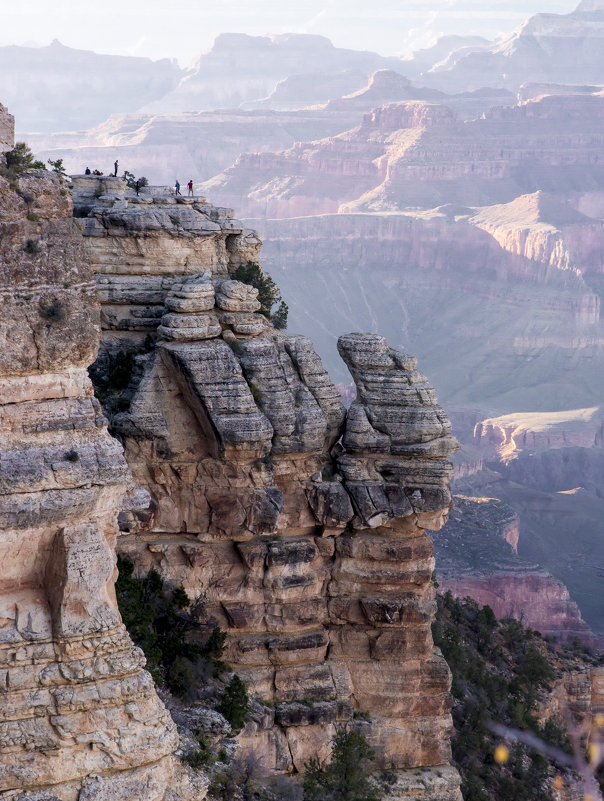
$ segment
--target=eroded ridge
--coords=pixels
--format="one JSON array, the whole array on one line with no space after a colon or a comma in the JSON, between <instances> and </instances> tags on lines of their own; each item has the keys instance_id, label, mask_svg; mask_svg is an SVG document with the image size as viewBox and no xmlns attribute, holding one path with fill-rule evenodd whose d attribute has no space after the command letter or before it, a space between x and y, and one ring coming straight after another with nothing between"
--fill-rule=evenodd
<instances>
[{"instance_id":1,"label":"eroded ridge","mask_svg":"<svg viewBox=\"0 0 604 801\"><path fill-rule=\"evenodd\" d=\"M73 217L71 195L56 175L40 170L21 170L19 174L0 178L0 294L3 300L0 321L0 750L0 798L42 797L70 801L145 799L159 801L190 798L195 778L183 773L170 756L178 744L177 729L157 695L140 650L133 645L118 615L114 590L117 517L127 483L131 481L121 445L110 436L86 369L96 357L99 340L99 308L93 272L87 261L79 228ZM0 166L5 166L3 153L12 149L12 121L0 106ZM197 781L196 798L204 798L205 780Z\"/></svg>"},{"instance_id":2,"label":"eroded ridge","mask_svg":"<svg viewBox=\"0 0 604 801\"><path fill-rule=\"evenodd\" d=\"M457 449L448 420L414 358L389 347L382 336L355 333L340 338L339 349L357 385L357 399L347 412L309 339L274 329L260 312L256 289L233 279L236 268L250 260L249 243L258 240L227 215L196 199L181 199L157 192L143 205L136 231L125 226L128 194L90 206L85 224L91 259L104 268L99 280L104 332L98 370L108 369L118 346L132 353L132 378L121 394L121 409L108 393L112 429L122 442L139 491L122 513L119 549L131 556L142 572L154 566L166 580L183 585L191 598L206 592L207 615L229 634L225 659L246 683L258 703L239 740L244 748L261 754L268 769L299 772L311 756L327 757L335 726L344 723L360 728L376 750L379 765L400 770L398 793L419 798L459 799L457 774L446 766L450 757L450 673L431 639L430 624L435 610L432 545L424 527L436 529L446 520L451 505L449 456ZM189 232L172 227L152 233L153 247L143 240L152 218L176 208L211 219L230 220L238 238L225 248L226 228L203 234L193 222ZM103 255L120 218L124 252L149 254L126 269ZM420 789L408 768L431 767ZM182 264L184 246L198 255ZM205 251L189 240L206 236Z\"/></svg>"}]
</instances>

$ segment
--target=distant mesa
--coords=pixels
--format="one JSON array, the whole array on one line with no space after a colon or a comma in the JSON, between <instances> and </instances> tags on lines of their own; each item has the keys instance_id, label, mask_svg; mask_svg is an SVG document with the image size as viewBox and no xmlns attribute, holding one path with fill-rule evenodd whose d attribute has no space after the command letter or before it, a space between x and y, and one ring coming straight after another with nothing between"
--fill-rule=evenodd
<instances>
[{"instance_id":1,"label":"distant mesa","mask_svg":"<svg viewBox=\"0 0 604 801\"><path fill-rule=\"evenodd\" d=\"M279 81L273 91L265 98L241 104L243 109L268 108L285 110L290 109L297 109L326 103L333 98L352 93L367 85L367 73L361 70L350 69L335 73L308 73L292 75Z\"/></svg>"},{"instance_id":2,"label":"distant mesa","mask_svg":"<svg viewBox=\"0 0 604 801\"><path fill-rule=\"evenodd\" d=\"M199 55L191 64L178 86L161 98L144 106L144 111L167 112L239 107L244 104L255 103L273 95L279 83L293 76L300 76L302 69L312 64L313 74L331 76L350 71L367 76L378 69L384 68L396 70L401 69L401 59L386 57L367 51L359 51L337 48L324 36L288 33L280 35L260 36L227 33L219 35L210 50ZM280 90L275 96L278 108L282 99ZM305 84L303 79L294 83L294 88L300 89L300 83ZM283 87L287 95L290 87Z\"/></svg>"},{"instance_id":3,"label":"distant mesa","mask_svg":"<svg viewBox=\"0 0 604 801\"><path fill-rule=\"evenodd\" d=\"M100 123L112 113L132 111L142 104L166 93L175 87L182 74L176 63L167 59L156 61L139 57L104 55L68 47L55 39L50 45L43 47L0 47L0 95L17 119L21 131L51 131L80 130Z\"/></svg>"},{"instance_id":4,"label":"distant mesa","mask_svg":"<svg viewBox=\"0 0 604 801\"><path fill-rule=\"evenodd\" d=\"M491 86L515 90L522 84L527 82L542 82L582 84L600 82L604 73L604 6L600 0L584 0L571 15L538 14L530 18L508 37L487 47L460 48L451 52L438 63L432 65L423 77L428 84L445 91L460 91Z\"/></svg>"},{"instance_id":5,"label":"distant mesa","mask_svg":"<svg viewBox=\"0 0 604 801\"><path fill-rule=\"evenodd\" d=\"M430 209L449 203L465 206L483 206L513 202L517 198L542 190L545 194L534 199L531 214L535 214L535 203L549 214L565 217L565 225L579 219L575 213L549 200L547 195L563 195L575 191L604 192L604 128L604 98L599 95L548 96L514 107L494 107L480 118L464 122L449 105L420 101L387 103L365 113L361 124L336 136L298 143L283 152L243 154L234 165L204 184L204 191L240 209L244 216L278 218L327 213L376 212ZM363 91L338 102L337 108L358 102L362 110ZM536 147L544 156L535 159ZM366 90L369 95L375 88L375 83Z\"/></svg>"}]
</instances>

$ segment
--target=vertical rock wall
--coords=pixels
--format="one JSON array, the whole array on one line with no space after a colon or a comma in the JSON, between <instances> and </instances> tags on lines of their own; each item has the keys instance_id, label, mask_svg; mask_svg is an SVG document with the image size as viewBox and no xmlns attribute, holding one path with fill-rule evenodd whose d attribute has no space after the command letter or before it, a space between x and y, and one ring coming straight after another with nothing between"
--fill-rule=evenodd
<instances>
[{"instance_id":1,"label":"vertical rock wall","mask_svg":"<svg viewBox=\"0 0 604 801\"><path fill-rule=\"evenodd\" d=\"M87 374L87 366L95 359L99 340L99 310L93 274L83 249L81 233L73 216L71 196L55 174L31 170L10 183L0 176L0 557L0 798L14 798L18 791L46 790L44 797L73 801L187 798L176 793L187 785L187 776L177 777L171 754L178 744L175 726L157 695L140 650L134 647L118 615L114 591L117 519L129 474L120 444L110 436ZM0 106L0 152L13 146L10 127ZM202 782L195 798L204 798Z\"/></svg>"},{"instance_id":2,"label":"vertical rock wall","mask_svg":"<svg viewBox=\"0 0 604 801\"><path fill-rule=\"evenodd\" d=\"M0 103L0 155L11 150L14 145L14 117L8 113L7 109Z\"/></svg>"},{"instance_id":3,"label":"vertical rock wall","mask_svg":"<svg viewBox=\"0 0 604 801\"><path fill-rule=\"evenodd\" d=\"M376 750L379 765L400 771L392 797L459 799L458 776L447 764L450 756L450 673L431 639L430 624L435 610L432 544L423 527L439 528L451 507L449 455L456 449L447 418L412 357L391 349L382 337L361 333L340 338L339 349L357 385L357 399L347 414L309 339L274 330L259 312L256 291L227 277L240 264L257 254L257 240L223 212L198 201L157 195L145 203L128 195L93 199L83 185L87 206L76 193L76 207L83 208L89 256L99 273L104 345L95 370L109 370L117 345L130 348L133 370L128 388L104 400L138 486L144 489L122 514L119 549L129 554L142 572L154 566L167 580L183 585L192 598L205 592L208 616L229 633L225 658L247 684L256 702L254 715L238 739L244 747L262 755L269 769L298 772L311 756L327 757L336 726L345 722L363 732ZM143 331L155 339L155 347L139 348ZM159 225L179 213L187 226ZM429 767L419 783L410 768ZM116 242L126 260L112 262ZM219 228L205 231L213 219Z\"/></svg>"}]
</instances>

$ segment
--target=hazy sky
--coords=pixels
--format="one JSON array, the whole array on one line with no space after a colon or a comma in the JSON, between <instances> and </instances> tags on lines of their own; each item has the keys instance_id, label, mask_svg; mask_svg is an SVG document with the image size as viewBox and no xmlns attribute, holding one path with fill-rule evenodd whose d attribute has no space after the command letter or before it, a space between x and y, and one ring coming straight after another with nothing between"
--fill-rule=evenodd
<instances>
[{"instance_id":1,"label":"hazy sky","mask_svg":"<svg viewBox=\"0 0 604 801\"><path fill-rule=\"evenodd\" d=\"M337 46L373 50L386 55L400 55L417 46L426 46L435 36L445 33L477 33L492 38L513 29L526 17L539 11L567 13L578 4L578 0L424 0L305 0L298 2L284 0L111 0L28 0L20 3L9 0L1 0L0 45L19 44L49 44L55 37L68 46L105 53L177 58L183 67L200 51L208 49L218 33L227 31L253 34L295 32L317 33L328 36Z\"/></svg>"}]
</instances>

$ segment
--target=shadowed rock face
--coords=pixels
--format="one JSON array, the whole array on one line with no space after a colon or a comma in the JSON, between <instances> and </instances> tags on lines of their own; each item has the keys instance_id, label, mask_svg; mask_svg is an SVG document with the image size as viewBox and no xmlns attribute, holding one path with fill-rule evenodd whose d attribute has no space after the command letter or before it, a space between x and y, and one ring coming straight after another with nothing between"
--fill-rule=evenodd
<instances>
[{"instance_id":1,"label":"shadowed rock face","mask_svg":"<svg viewBox=\"0 0 604 801\"><path fill-rule=\"evenodd\" d=\"M84 253L80 231L72 215L71 197L53 174L33 170L18 179L19 193L0 177L0 292L3 300L0 336L0 557L2 564L0 598L0 794L49 788L49 797L64 800L142 798L162 801L170 785L181 799L191 798L175 771L171 756L178 743L176 728L159 699L139 648L134 647L119 618L114 592L117 519L129 474L120 444L110 436L87 374L87 365L95 358L99 339L99 312L94 276ZM0 112L0 130L10 130L11 122ZM197 798L203 798L204 781L196 787Z\"/></svg>"},{"instance_id":2,"label":"shadowed rock face","mask_svg":"<svg viewBox=\"0 0 604 801\"><path fill-rule=\"evenodd\" d=\"M209 616L229 633L225 657L257 698L269 702L265 715L247 724L239 739L244 748L263 755L267 768L298 772L311 756L326 757L336 724L349 721L366 735L378 753L378 764L399 769L446 764L449 758L450 704L448 668L432 643L430 627L434 606L432 545L423 527L438 528L448 516L451 500L448 484L452 469L447 459L458 447L433 391L412 357L390 348L384 337L354 333L340 338L339 349L357 384L357 399L348 413L308 339L275 330L258 311L256 291L228 277L249 254L241 239L234 239L227 262L220 260L227 228L207 234L207 251L189 242L202 234L158 230L156 243L128 265L108 259L116 217L122 219L122 253L141 253L146 222L126 231L131 196L123 193L112 202L92 202L83 224L85 232L107 231L107 235L84 237L91 261L102 268L103 342L98 368L105 354L140 341L140 328L158 339L152 351L134 356L133 380L126 391L130 409L112 414L111 429L120 437L136 483L147 491L152 501L146 508L131 507L121 515L123 533L119 547L144 571L154 566L167 580L182 584L191 598L205 591ZM455 776L444 770L444 782L432 773L420 798L459 798ZM196 256L182 265L179 246L167 244L183 236ZM169 200L159 194L141 215L155 217ZM158 309L140 327L137 309L151 301ZM400 793L412 777L402 773ZM115 281L127 269L130 283ZM157 279L170 274L169 287ZM204 314L219 324L205 325Z\"/></svg>"},{"instance_id":3,"label":"shadowed rock face","mask_svg":"<svg viewBox=\"0 0 604 801\"><path fill-rule=\"evenodd\" d=\"M471 596L482 605L488 604L498 617L514 617L545 635L553 636L570 643L577 636L587 643L600 648L602 643L582 618L576 602L571 599L567 588L539 565L518 554L518 547L523 544L523 537L531 538L512 506L494 498L456 495L454 508L447 524L433 535L440 592L450 590L459 597Z\"/></svg>"}]
</instances>

